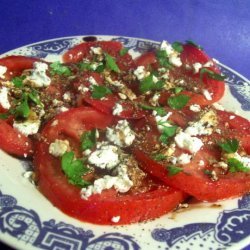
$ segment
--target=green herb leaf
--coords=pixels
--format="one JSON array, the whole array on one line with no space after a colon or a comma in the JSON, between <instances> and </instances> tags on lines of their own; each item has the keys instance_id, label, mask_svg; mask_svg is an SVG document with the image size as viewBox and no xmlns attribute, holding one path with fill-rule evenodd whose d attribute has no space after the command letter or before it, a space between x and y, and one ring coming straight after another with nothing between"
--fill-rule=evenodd
<instances>
[{"instance_id":1,"label":"green herb leaf","mask_svg":"<svg viewBox=\"0 0 250 250\"><path fill-rule=\"evenodd\" d=\"M186 43L198 48L198 49L203 50L203 48L199 45L194 42L195 41L190 40L186 40Z\"/></svg>"},{"instance_id":2,"label":"green herb leaf","mask_svg":"<svg viewBox=\"0 0 250 250\"><path fill-rule=\"evenodd\" d=\"M24 94L22 99L20 105L15 108L14 113L15 117L17 117L28 118L30 113L30 109L28 103L28 98L27 94Z\"/></svg>"},{"instance_id":3,"label":"green herb leaf","mask_svg":"<svg viewBox=\"0 0 250 250\"><path fill-rule=\"evenodd\" d=\"M229 167L229 171L232 173L239 172L249 172L250 170L249 168L244 166L243 163L238 160L239 159L233 158L229 158L227 162Z\"/></svg>"},{"instance_id":4,"label":"green herb leaf","mask_svg":"<svg viewBox=\"0 0 250 250\"><path fill-rule=\"evenodd\" d=\"M163 107L155 107L142 104L140 104L140 107L145 110L154 110L158 113L156 114L162 116L166 115L166 113L167 113Z\"/></svg>"},{"instance_id":5,"label":"green herb leaf","mask_svg":"<svg viewBox=\"0 0 250 250\"><path fill-rule=\"evenodd\" d=\"M205 175L212 176L212 171L207 169L204 169L203 171Z\"/></svg>"},{"instance_id":6,"label":"green herb leaf","mask_svg":"<svg viewBox=\"0 0 250 250\"><path fill-rule=\"evenodd\" d=\"M176 94L180 93L183 89L183 87L175 87L174 90L175 95Z\"/></svg>"},{"instance_id":7,"label":"green herb leaf","mask_svg":"<svg viewBox=\"0 0 250 250\"><path fill-rule=\"evenodd\" d=\"M169 59L166 51L164 50L158 50L156 53L157 58L159 63L161 67L164 67L168 69L170 69L174 66L169 62Z\"/></svg>"},{"instance_id":8,"label":"green herb leaf","mask_svg":"<svg viewBox=\"0 0 250 250\"><path fill-rule=\"evenodd\" d=\"M145 93L152 90L158 90L162 89L162 88L164 85L164 81L161 80L156 82L156 84L153 80L153 74L150 74L150 75L144 78L140 83L140 91L143 93Z\"/></svg>"},{"instance_id":9,"label":"green herb leaf","mask_svg":"<svg viewBox=\"0 0 250 250\"><path fill-rule=\"evenodd\" d=\"M42 104L39 97L38 93L36 91L32 91L32 92L28 94L29 99L33 101L34 103L38 105L42 105Z\"/></svg>"},{"instance_id":10,"label":"green herb leaf","mask_svg":"<svg viewBox=\"0 0 250 250\"><path fill-rule=\"evenodd\" d=\"M201 80L202 78L205 73L209 76L207 77L220 81L224 81L226 77L226 76L221 75L216 73L211 70L210 70L207 68L202 68L200 71L200 76Z\"/></svg>"},{"instance_id":11,"label":"green herb leaf","mask_svg":"<svg viewBox=\"0 0 250 250\"><path fill-rule=\"evenodd\" d=\"M56 62L55 62L51 64L50 65L51 71L49 72L53 75L56 74L66 76L70 76L72 73L70 69L66 66L62 64L58 61Z\"/></svg>"},{"instance_id":12,"label":"green herb leaf","mask_svg":"<svg viewBox=\"0 0 250 250\"><path fill-rule=\"evenodd\" d=\"M118 73L120 72L120 70L118 66L115 61L115 59L111 56L109 54L105 53L105 59L107 67L111 70Z\"/></svg>"},{"instance_id":13,"label":"green herb leaf","mask_svg":"<svg viewBox=\"0 0 250 250\"><path fill-rule=\"evenodd\" d=\"M173 165L171 165L167 167L168 173L169 176L173 176L183 171L184 170L180 167Z\"/></svg>"},{"instance_id":14,"label":"green herb leaf","mask_svg":"<svg viewBox=\"0 0 250 250\"><path fill-rule=\"evenodd\" d=\"M157 161L161 161L166 159L167 157L165 155L158 153L160 154L157 154L153 155L153 159Z\"/></svg>"},{"instance_id":15,"label":"green herb leaf","mask_svg":"<svg viewBox=\"0 0 250 250\"><path fill-rule=\"evenodd\" d=\"M95 99L100 99L106 96L107 95L112 93L112 92L108 87L101 85L103 86L99 85L93 85L92 90L92 94L91 96Z\"/></svg>"},{"instance_id":16,"label":"green herb leaf","mask_svg":"<svg viewBox=\"0 0 250 250\"><path fill-rule=\"evenodd\" d=\"M189 96L182 94L180 94L169 98L168 101L167 100L169 106L174 109L182 109L188 102L190 98Z\"/></svg>"},{"instance_id":17,"label":"green herb leaf","mask_svg":"<svg viewBox=\"0 0 250 250\"><path fill-rule=\"evenodd\" d=\"M91 68L91 64L89 63L83 62L81 62L76 65L78 66L80 70L84 71L92 69Z\"/></svg>"},{"instance_id":18,"label":"green herb leaf","mask_svg":"<svg viewBox=\"0 0 250 250\"><path fill-rule=\"evenodd\" d=\"M167 143L168 139L176 134L176 131L178 127L176 126L164 126L162 131L162 133L160 137L159 136L159 140L163 143ZM163 126L161 123L156 123L159 125Z\"/></svg>"},{"instance_id":19,"label":"green herb leaf","mask_svg":"<svg viewBox=\"0 0 250 250\"><path fill-rule=\"evenodd\" d=\"M221 149L227 153L235 153L238 149L239 145L239 141L236 139L226 139L225 142L219 142L218 144L221 148Z\"/></svg>"},{"instance_id":20,"label":"green herb leaf","mask_svg":"<svg viewBox=\"0 0 250 250\"><path fill-rule=\"evenodd\" d=\"M12 78L12 81L15 86L15 87L19 88L23 86L23 80L27 77L25 76L19 76L21 77L16 77Z\"/></svg>"},{"instance_id":21,"label":"green herb leaf","mask_svg":"<svg viewBox=\"0 0 250 250\"><path fill-rule=\"evenodd\" d=\"M0 115L0 119L3 120L7 119L9 116L9 114L7 113L1 113Z\"/></svg>"},{"instance_id":22,"label":"green herb leaf","mask_svg":"<svg viewBox=\"0 0 250 250\"><path fill-rule=\"evenodd\" d=\"M180 53L183 51L183 47L182 43L178 42L174 42L173 44L172 42L172 48L176 51Z\"/></svg>"},{"instance_id":23,"label":"green herb leaf","mask_svg":"<svg viewBox=\"0 0 250 250\"><path fill-rule=\"evenodd\" d=\"M127 48L122 48L119 52L120 56L125 56L123 55L127 54L129 49Z\"/></svg>"},{"instance_id":24,"label":"green herb leaf","mask_svg":"<svg viewBox=\"0 0 250 250\"><path fill-rule=\"evenodd\" d=\"M96 142L96 129L92 129L94 130L88 131L83 133L81 137L81 150L83 150L83 151L88 149L92 149L95 146Z\"/></svg>"},{"instance_id":25,"label":"green herb leaf","mask_svg":"<svg viewBox=\"0 0 250 250\"><path fill-rule=\"evenodd\" d=\"M85 180L81 177L85 174L90 170L85 166L84 165L82 161L78 159L75 160L74 158L74 154L71 150L71 152L67 152L63 154L61 161L61 165L64 172L67 177L69 182L74 185L82 187L86 187L87 186L91 184Z\"/></svg>"},{"instance_id":26,"label":"green herb leaf","mask_svg":"<svg viewBox=\"0 0 250 250\"><path fill-rule=\"evenodd\" d=\"M99 64L95 70L92 70L99 73L100 73L104 71L105 67L104 64L100 64L100 66Z\"/></svg>"}]
</instances>

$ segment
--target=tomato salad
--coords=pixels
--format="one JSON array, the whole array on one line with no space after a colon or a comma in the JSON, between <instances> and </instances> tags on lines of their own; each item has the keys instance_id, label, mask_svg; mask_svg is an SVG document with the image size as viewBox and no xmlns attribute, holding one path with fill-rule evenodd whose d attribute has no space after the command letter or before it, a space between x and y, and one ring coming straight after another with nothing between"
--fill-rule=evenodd
<instances>
[{"instance_id":1,"label":"tomato salad","mask_svg":"<svg viewBox=\"0 0 250 250\"><path fill-rule=\"evenodd\" d=\"M34 180L38 188L54 205L67 214L83 221L99 224L129 224L156 218L174 209L191 197L201 201L215 201L240 196L250 191L250 123L247 119L226 111L217 103L223 96L225 87L224 78L214 60L209 57L200 46L191 41L185 43L175 42L170 44L164 40L158 49L141 55L133 59L128 50L120 42L112 41L83 42L67 51L63 56L63 61L50 63L38 58L32 58L21 56L11 56L0 59L0 148L11 155L34 161Z\"/></svg>"}]
</instances>

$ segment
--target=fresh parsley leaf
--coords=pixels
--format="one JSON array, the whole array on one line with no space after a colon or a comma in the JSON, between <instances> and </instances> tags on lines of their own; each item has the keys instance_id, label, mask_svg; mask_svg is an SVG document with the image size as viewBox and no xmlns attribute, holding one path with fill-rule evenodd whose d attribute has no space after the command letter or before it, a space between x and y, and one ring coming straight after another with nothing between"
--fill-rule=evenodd
<instances>
[{"instance_id":1,"label":"fresh parsley leaf","mask_svg":"<svg viewBox=\"0 0 250 250\"><path fill-rule=\"evenodd\" d=\"M213 71L206 68L202 68L200 71L200 76L201 80L202 78L205 73L209 76L207 77L220 81L224 81L226 77L226 76L221 75L214 72Z\"/></svg>"},{"instance_id":2,"label":"fresh parsley leaf","mask_svg":"<svg viewBox=\"0 0 250 250\"><path fill-rule=\"evenodd\" d=\"M83 62L81 62L76 65L78 66L80 70L84 71L92 69L91 68L91 64L89 63Z\"/></svg>"},{"instance_id":3,"label":"fresh parsley leaf","mask_svg":"<svg viewBox=\"0 0 250 250\"><path fill-rule=\"evenodd\" d=\"M164 81L161 80L156 82L156 84L153 80L153 74L150 74L150 75L144 78L140 83L140 87L139 87L141 92L144 93L145 93L152 90L158 90L162 89L162 88L164 85Z\"/></svg>"},{"instance_id":4,"label":"fresh parsley leaf","mask_svg":"<svg viewBox=\"0 0 250 250\"><path fill-rule=\"evenodd\" d=\"M88 149L92 149L95 146L96 142L96 129L92 129L94 130L88 131L83 133L81 137L81 150L83 150L83 151Z\"/></svg>"},{"instance_id":5,"label":"fresh parsley leaf","mask_svg":"<svg viewBox=\"0 0 250 250\"><path fill-rule=\"evenodd\" d=\"M29 99L33 101L34 103L38 105L42 105L42 104L39 97L38 93L36 91L32 91L32 92L28 94Z\"/></svg>"},{"instance_id":6,"label":"fresh parsley leaf","mask_svg":"<svg viewBox=\"0 0 250 250\"><path fill-rule=\"evenodd\" d=\"M173 44L172 42L172 48L176 51L180 53L183 51L183 47L182 43L178 42L174 42Z\"/></svg>"},{"instance_id":7,"label":"fresh parsley leaf","mask_svg":"<svg viewBox=\"0 0 250 250\"><path fill-rule=\"evenodd\" d=\"M112 93L112 92L108 87L101 85L103 86L99 85L93 85L92 90L92 94L91 96L95 99L100 99L106 96L107 95Z\"/></svg>"},{"instance_id":8,"label":"fresh parsley leaf","mask_svg":"<svg viewBox=\"0 0 250 250\"><path fill-rule=\"evenodd\" d=\"M15 108L14 113L15 117L17 117L28 118L30 113L30 109L28 103L28 98L27 94L24 94L22 98L21 103Z\"/></svg>"},{"instance_id":9,"label":"fresh parsley leaf","mask_svg":"<svg viewBox=\"0 0 250 250\"><path fill-rule=\"evenodd\" d=\"M23 80L27 77L25 76L19 76L21 77L16 77L12 78L12 81L15 86L15 87L19 88L23 86Z\"/></svg>"},{"instance_id":10,"label":"fresh parsley leaf","mask_svg":"<svg viewBox=\"0 0 250 250\"><path fill-rule=\"evenodd\" d=\"M171 166L167 166L168 174L169 176L173 176L183 171L184 170L180 167L173 165L169 165Z\"/></svg>"},{"instance_id":11,"label":"fresh parsley leaf","mask_svg":"<svg viewBox=\"0 0 250 250\"><path fill-rule=\"evenodd\" d=\"M166 159L167 157L163 154L159 154L161 153L153 155L153 159L157 161L161 161Z\"/></svg>"},{"instance_id":12,"label":"fresh parsley leaf","mask_svg":"<svg viewBox=\"0 0 250 250\"><path fill-rule=\"evenodd\" d=\"M58 61L56 62L55 62L51 64L50 63L50 68L51 68L50 72L52 75L59 74L57 75L70 76L72 73L70 69L68 69L70 68L62 64Z\"/></svg>"},{"instance_id":13,"label":"fresh parsley leaf","mask_svg":"<svg viewBox=\"0 0 250 250\"><path fill-rule=\"evenodd\" d=\"M194 42L195 41L190 40L186 40L186 43L198 48L198 49L203 50L203 48L199 45Z\"/></svg>"},{"instance_id":14,"label":"fresh parsley leaf","mask_svg":"<svg viewBox=\"0 0 250 250\"><path fill-rule=\"evenodd\" d=\"M175 95L176 94L180 93L183 89L183 87L175 87L174 90Z\"/></svg>"},{"instance_id":15,"label":"fresh parsley leaf","mask_svg":"<svg viewBox=\"0 0 250 250\"><path fill-rule=\"evenodd\" d=\"M115 59L111 56L109 54L105 53L105 56L106 66L111 70L118 73L120 72L120 70L117 64L116 63Z\"/></svg>"},{"instance_id":16,"label":"fresh parsley leaf","mask_svg":"<svg viewBox=\"0 0 250 250\"><path fill-rule=\"evenodd\" d=\"M92 71L95 71L99 73L103 72L105 68L104 64L100 64L100 66L99 64L95 70Z\"/></svg>"},{"instance_id":17,"label":"fresh parsley leaf","mask_svg":"<svg viewBox=\"0 0 250 250\"><path fill-rule=\"evenodd\" d=\"M9 114L7 113L1 113L0 115L0 119L3 120L7 119L9 116Z\"/></svg>"},{"instance_id":18,"label":"fresh parsley leaf","mask_svg":"<svg viewBox=\"0 0 250 250\"><path fill-rule=\"evenodd\" d=\"M69 182L72 184L77 186L84 187L88 186L90 183L84 180L82 177L85 174L90 170L85 166L84 165L82 161L78 159L75 160L74 158L74 154L71 150L71 152L67 152L63 154L61 161L61 165L64 172L67 177Z\"/></svg>"},{"instance_id":19,"label":"fresh parsley leaf","mask_svg":"<svg viewBox=\"0 0 250 250\"><path fill-rule=\"evenodd\" d=\"M171 63L170 64L169 59L166 51L164 50L157 50L156 55L158 60L161 67L164 67L170 69L173 67Z\"/></svg>"},{"instance_id":20,"label":"fresh parsley leaf","mask_svg":"<svg viewBox=\"0 0 250 250\"><path fill-rule=\"evenodd\" d=\"M211 176L212 175L212 171L207 169L204 169L203 171L205 175Z\"/></svg>"},{"instance_id":21,"label":"fresh parsley leaf","mask_svg":"<svg viewBox=\"0 0 250 250\"><path fill-rule=\"evenodd\" d=\"M176 126L164 126L160 123L156 123L159 125L163 126L163 128L161 136L160 135L159 140L163 143L167 143L168 139L176 134L176 131L178 127Z\"/></svg>"},{"instance_id":22,"label":"fresh parsley leaf","mask_svg":"<svg viewBox=\"0 0 250 250\"><path fill-rule=\"evenodd\" d=\"M120 56L125 56L123 55L127 54L129 49L127 48L122 48L119 52Z\"/></svg>"},{"instance_id":23,"label":"fresh parsley leaf","mask_svg":"<svg viewBox=\"0 0 250 250\"><path fill-rule=\"evenodd\" d=\"M145 110L155 110L157 113L157 115L162 116L166 115L166 113L167 113L163 107L157 107L149 106L144 104L140 104L140 107Z\"/></svg>"},{"instance_id":24,"label":"fresh parsley leaf","mask_svg":"<svg viewBox=\"0 0 250 250\"><path fill-rule=\"evenodd\" d=\"M249 172L250 170L250 169L244 166L243 163L238 160L239 159L233 158L229 158L227 161L229 167L229 171L232 173L239 172Z\"/></svg>"},{"instance_id":25,"label":"fresh parsley leaf","mask_svg":"<svg viewBox=\"0 0 250 250\"><path fill-rule=\"evenodd\" d=\"M226 139L225 142L219 142L218 144L222 149L224 151L227 153L235 153L238 149L239 145L239 141L236 139Z\"/></svg>"},{"instance_id":26,"label":"fresh parsley leaf","mask_svg":"<svg viewBox=\"0 0 250 250\"><path fill-rule=\"evenodd\" d=\"M168 102L167 100L169 106L174 109L182 109L188 102L190 98L189 96L182 94L181 94L171 97L168 98Z\"/></svg>"}]
</instances>

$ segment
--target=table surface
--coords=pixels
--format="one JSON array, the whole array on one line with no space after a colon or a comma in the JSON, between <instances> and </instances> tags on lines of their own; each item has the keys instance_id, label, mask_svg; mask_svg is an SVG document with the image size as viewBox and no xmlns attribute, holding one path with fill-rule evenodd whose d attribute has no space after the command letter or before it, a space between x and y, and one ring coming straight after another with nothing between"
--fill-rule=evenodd
<instances>
[{"instance_id":1,"label":"table surface","mask_svg":"<svg viewBox=\"0 0 250 250\"><path fill-rule=\"evenodd\" d=\"M28 44L44 40L60 37L79 35L96 35L100 34L105 35L118 35L150 39L159 41L166 40L171 42L178 41L192 40L203 46L209 55L237 71L249 79L250 79L250 20L249 16L250 8L250 1L244 0L209 0L205 1L199 0L156 0L152 1L142 0L126 0L122 1L116 0L97 0L93 1L83 0L73 0L69 1L63 0L57 1L45 0L41 1L37 0L30 1L26 0L21 1L11 0L0 0L0 14L1 18L0 33L0 54L12 49ZM0 244L0 250L4 246Z\"/></svg>"}]
</instances>

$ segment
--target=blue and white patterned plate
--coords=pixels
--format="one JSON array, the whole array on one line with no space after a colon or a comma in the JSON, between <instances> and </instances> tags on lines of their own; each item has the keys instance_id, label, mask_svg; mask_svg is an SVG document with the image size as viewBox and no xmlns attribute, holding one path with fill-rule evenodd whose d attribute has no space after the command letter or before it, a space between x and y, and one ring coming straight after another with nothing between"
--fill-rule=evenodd
<instances>
[{"instance_id":1,"label":"blue and white patterned plate","mask_svg":"<svg viewBox=\"0 0 250 250\"><path fill-rule=\"evenodd\" d=\"M66 215L52 205L23 175L30 166L26 163L10 156L0 150L0 240L18 249L59 249L76 250L80 249L95 250L106 250L169 249L184 250L193 249L197 250L234 249L242 249L250 244L250 196L220 202L191 205L191 209L185 209L181 211L167 214L158 219L144 223L127 226L102 226L81 222ZM237 111L250 120L250 82L245 78L223 64L219 64L223 73L228 77L225 97L219 102L230 110ZM58 60L66 50L83 41L86 37L78 36L55 39L25 46L11 51L3 55L21 55L41 57L51 61ZM103 36L98 36L97 40L117 40L122 42L135 57L143 52L159 46L158 42L135 38Z\"/></svg>"}]
</instances>

